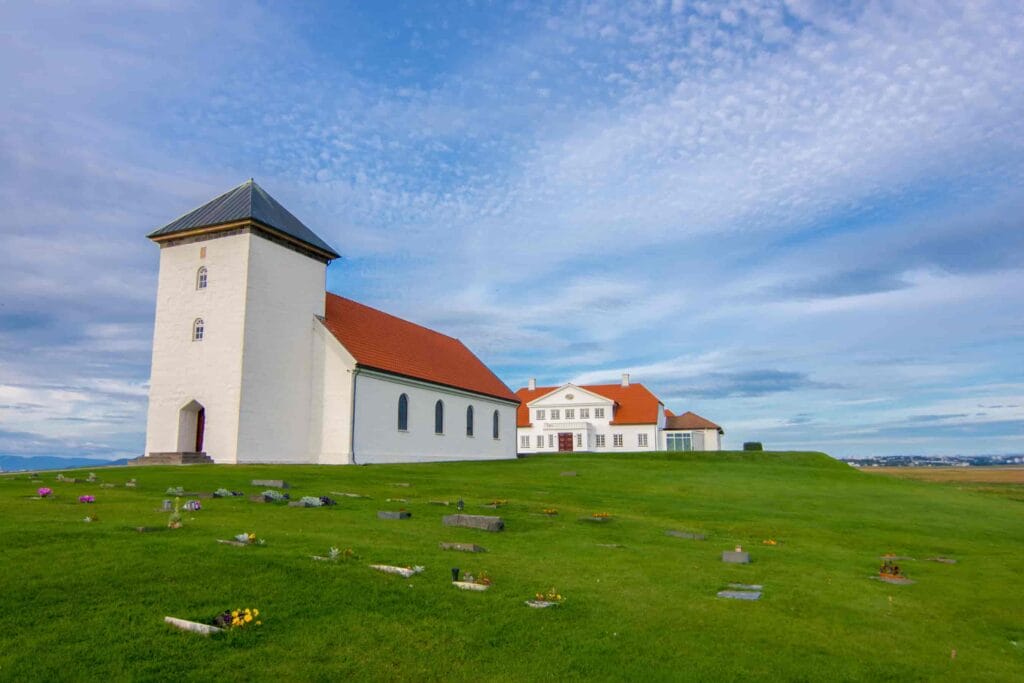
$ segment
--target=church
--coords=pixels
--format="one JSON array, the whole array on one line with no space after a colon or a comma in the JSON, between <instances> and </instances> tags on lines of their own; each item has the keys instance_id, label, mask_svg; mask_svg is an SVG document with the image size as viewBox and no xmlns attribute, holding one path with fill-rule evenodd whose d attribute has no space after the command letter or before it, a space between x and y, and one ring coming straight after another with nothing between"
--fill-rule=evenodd
<instances>
[{"instance_id":1,"label":"church","mask_svg":"<svg viewBox=\"0 0 1024 683\"><path fill-rule=\"evenodd\" d=\"M326 291L326 267L340 255L251 179L148 235L160 248L159 270L145 452L139 464L168 462L359 464L516 458L516 396L481 360L456 339Z\"/></svg>"}]
</instances>

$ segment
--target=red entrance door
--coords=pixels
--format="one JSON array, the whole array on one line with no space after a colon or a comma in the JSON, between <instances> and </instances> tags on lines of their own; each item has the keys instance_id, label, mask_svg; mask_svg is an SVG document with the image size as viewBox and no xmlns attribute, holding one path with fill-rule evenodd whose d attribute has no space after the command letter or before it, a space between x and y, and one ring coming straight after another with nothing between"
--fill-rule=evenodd
<instances>
[{"instance_id":1,"label":"red entrance door","mask_svg":"<svg viewBox=\"0 0 1024 683\"><path fill-rule=\"evenodd\" d=\"M205 408L200 408L197 413L197 422L195 444L195 452L199 453L203 451L203 445L205 426Z\"/></svg>"},{"instance_id":2,"label":"red entrance door","mask_svg":"<svg viewBox=\"0 0 1024 683\"><path fill-rule=\"evenodd\" d=\"M568 452L573 452L573 433L558 433L558 447L559 451Z\"/></svg>"}]
</instances>

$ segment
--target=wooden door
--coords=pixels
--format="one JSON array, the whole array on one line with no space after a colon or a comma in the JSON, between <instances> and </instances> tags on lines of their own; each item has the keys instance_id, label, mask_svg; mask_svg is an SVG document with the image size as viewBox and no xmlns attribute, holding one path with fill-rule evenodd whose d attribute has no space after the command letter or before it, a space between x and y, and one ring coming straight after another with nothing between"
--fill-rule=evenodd
<instances>
[{"instance_id":1,"label":"wooden door","mask_svg":"<svg viewBox=\"0 0 1024 683\"><path fill-rule=\"evenodd\" d=\"M203 452L203 446L205 426L205 408L200 408L197 413L196 424L195 452Z\"/></svg>"},{"instance_id":2,"label":"wooden door","mask_svg":"<svg viewBox=\"0 0 1024 683\"><path fill-rule=\"evenodd\" d=\"M558 450L564 452L573 452L573 433L558 433Z\"/></svg>"}]
</instances>

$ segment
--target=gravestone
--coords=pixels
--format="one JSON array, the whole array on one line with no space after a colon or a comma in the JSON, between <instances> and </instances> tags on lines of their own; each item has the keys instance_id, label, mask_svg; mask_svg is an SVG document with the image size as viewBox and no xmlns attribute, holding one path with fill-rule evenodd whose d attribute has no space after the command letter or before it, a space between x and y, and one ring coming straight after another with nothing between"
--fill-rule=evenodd
<instances>
[{"instance_id":1,"label":"gravestone","mask_svg":"<svg viewBox=\"0 0 1024 683\"><path fill-rule=\"evenodd\" d=\"M479 529L492 532L501 532L504 528L504 523L501 517L476 515L457 514L443 517L443 525Z\"/></svg>"},{"instance_id":2,"label":"gravestone","mask_svg":"<svg viewBox=\"0 0 1024 683\"><path fill-rule=\"evenodd\" d=\"M749 553L745 551L723 551L722 556L722 561L726 563L743 564L750 563Z\"/></svg>"},{"instance_id":3,"label":"gravestone","mask_svg":"<svg viewBox=\"0 0 1024 683\"><path fill-rule=\"evenodd\" d=\"M957 560L952 558L944 557L932 557L927 559L928 561L940 563L945 564L957 564Z\"/></svg>"},{"instance_id":4,"label":"gravestone","mask_svg":"<svg viewBox=\"0 0 1024 683\"><path fill-rule=\"evenodd\" d=\"M164 621L173 626L182 630L198 633L204 635L209 635L221 632L220 628L210 625L177 618L168 616L165 616Z\"/></svg>"},{"instance_id":5,"label":"gravestone","mask_svg":"<svg viewBox=\"0 0 1024 683\"><path fill-rule=\"evenodd\" d=\"M477 591L485 591L489 589L489 585L460 581L452 581L453 585L462 590Z\"/></svg>"},{"instance_id":6,"label":"gravestone","mask_svg":"<svg viewBox=\"0 0 1024 683\"><path fill-rule=\"evenodd\" d=\"M256 503L266 503L267 501L265 497L261 494L254 494L249 496L249 501Z\"/></svg>"},{"instance_id":7,"label":"gravestone","mask_svg":"<svg viewBox=\"0 0 1024 683\"><path fill-rule=\"evenodd\" d=\"M407 482L397 482L392 484L393 486L400 487L406 487L406 488L411 486L411 484Z\"/></svg>"},{"instance_id":8,"label":"gravestone","mask_svg":"<svg viewBox=\"0 0 1024 683\"><path fill-rule=\"evenodd\" d=\"M479 545L467 543L447 542L440 542L439 547L443 550L452 550L464 552L479 553L486 552L486 549Z\"/></svg>"},{"instance_id":9,"label":"gravestone","mask_svg":"<svg viewBox=\"0 0 1024 683\"><path fill-rule=\"evenodd\" d=\"M173 512L173 504L171 500L165 499L162 503L162 512Z\"/></svg>"},{"instance_id":10,"label":"gravestone","mask_svg":"<svg viewBox=\"0 0 1024 683\"><path fill-rule=\"evenodd\" d=\"M668 530L664 533L668 536L692 540L705 540L705 535L693 532L689 532L673 530Z\"/></svg>"},{"instance_id":11,"label":"gravestone","mask_svg":"<svg viewBox=\"0 0 1024 683\"><path fill-rule=\"evenodd\" d=\"M378 511L377 515L378 519L398 520L411 518L411 512L405 511Z\"/></svg>"},{"instance_id":12,"label":"gravestone","mask_svg":"<svg viewBox=\"0 0 1024 683\"><path fill-rule=\"evenodd\" d=\"M576 477L578 472L574 471L566 471L560 473L560 476L569 477Z\"/></svg>"},{"instance_id":13,"label":"gravestone","mask_svg":"<svg viewBox=\"0 0 1024 683\"><path fill-rule=\"evenodd\" d=\"M290 501L287 505L288 507L292 507L299 508L306 507L305 503L301 501Z\"/></svg>"},{"instance_id":14,"label":"gravestone","mask_svg":"<svg viewBox=\"0 0 1024 683\"><path fill-rule=\"evenodd\" d=\"M761 591L726 590L717 592L717 597L722 598L744 600L759 600L762 594Z\"/></svg>"},{"instance_id":15,"label":"gravestone","mask_svg":"<svg viewBox=\"0 0 1024 683\"><path fill-rule=\"evenodd\" d=\"M282 480L256 479L251 481L251 485L255 487L261 487L278 488L287 489L291 487L287 482Z\"/></svg>"}]
</instances>

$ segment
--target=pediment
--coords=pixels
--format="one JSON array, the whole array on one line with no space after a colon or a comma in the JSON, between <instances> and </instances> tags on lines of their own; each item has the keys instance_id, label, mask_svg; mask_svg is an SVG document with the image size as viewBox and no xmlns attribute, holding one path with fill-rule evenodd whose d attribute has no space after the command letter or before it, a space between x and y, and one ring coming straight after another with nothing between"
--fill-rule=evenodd
<instances>
[{"instance_id":1,"label":"pediment","mask_svg":"<svg viewBox=\"0 0 1024 683\"><path fill-rule=\"evenodd\" d=\"M558 407L578 405L589 406L597 405L612 406L613 400L582 388L572 383L568 383L535 399L527 404L530 408Z\"/></svg>"}]
</instances>

